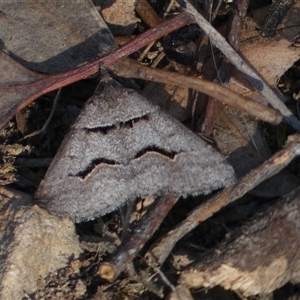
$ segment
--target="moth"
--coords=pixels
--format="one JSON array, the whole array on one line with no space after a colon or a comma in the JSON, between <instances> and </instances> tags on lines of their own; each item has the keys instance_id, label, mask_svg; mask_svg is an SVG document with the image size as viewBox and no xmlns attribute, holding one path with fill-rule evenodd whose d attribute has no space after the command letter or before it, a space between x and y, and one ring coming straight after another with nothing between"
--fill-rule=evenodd
<instances>
[{"instance_id":1,"label":"moth","mask_svg":"<svg viewBox=\"0 0 300 300\"><path fill-rule=\"evenodd\" d=\"M57 216L69 215L76 222L88 220L107 213L126 203L140 197L160 195L171 193L182 196L204 194L209 193L213 190L229 185L234 181L234 171L221 155L198 136L158 107L149 102L137 92L123 87L117 81L110 79L102 80L94 95L88 100L77 120L71 127L38 189L36 196L38 204Z\"/></svg>"}]
</instances>

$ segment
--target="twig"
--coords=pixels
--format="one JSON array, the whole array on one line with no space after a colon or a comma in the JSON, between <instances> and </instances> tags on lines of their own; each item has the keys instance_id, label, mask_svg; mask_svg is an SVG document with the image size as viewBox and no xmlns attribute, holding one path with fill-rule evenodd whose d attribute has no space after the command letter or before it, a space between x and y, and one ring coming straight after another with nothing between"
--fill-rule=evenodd
<instances>
[{"instance_id":1,"label":"twig","mask_svg":"<svg viewBox=\"0 0 300 300\"><path fill-rule=\"evenodd\" d=\"M186 219L175 227L159 240L146 255L146 257L149 261L150 265L162 264L165 260L177 242L200 223L207 219L223 207L236 200L265 180L276 174L284 168L295 157L300 154L300 134L296 134L288 137L288 140L284 149L278 152L260 166L250 172L241 179L236 184L224 189L216 194L210 199L193 210Z\"/></svg>"},{"instance_id":2,"label":"twig","mask_svg":"<svg viewBox=\"0 0 300 300\"><path fill-rule=\"evenodd\" d=\"M228 23L228 28L227 39L229 43L235 50L239 50L240 33L242 29L243 23L243 19L246 14L249 2L249 0L237 0L235 3L236 11L231 14L230 19ZM215 121L221 109L221 103L210 97L209 97L206 108L205 113L204 119L201 126L201 131L209 135L212 133L213 127ZM222 60L221 65L214 80L215 82L219 82L226 87L230 79L233 67L228 58L224 57Z\"/></svg>"},{"instance_id":3,"label":"twig","mask_svg":"<svg viewBox=\"0 0 300 300\"><path fill-rule=\"evenodd\" d=\"M160 300L163 296L162 289L155 283L151 281L151 279L153 275L149 278L147 272L142 272L138 274L135 269L132 261L126 265L126 270L129 276L130 277L134 279L138 282L144 285L145 288L152 293L153 293L158 296L158 297Z\"/></svg>"},{"instance_id":4,"label":"twig","mask_svg":"<svg viewBox=\"0 0 300 300\"><path fill-rule=\"evenodd\" d=\"M133 260L142 248L146 242L150 239L155 231L178 199L178 196L173 195L161 196L146 213L141 220L133 232L128 238L120 247L116 254L114 252L112 259L108 262L102 263L99 267L99 275L104 279L111 281L117 278L119 274L123 271L127 264Z\"/></svg>"},{"instance_id":5,"label":"twig","mask_svg":"<svg viewBox=\"0 0 300 300\"><path fill-rule=\"evenodd\" d=\"M260 35L263 37L275 37L276 35L276 28L281 21L282 21L286 14L292 7L296 2L296 0L275 0L270 7L266 17L265 18L264 23L260 30Z\"/></svg>"},{"instance_id":6,"label":"twig","mask_svg":"<svg viewBox=\"0 0 300 300\"><path fill-rule=\"evenodd\" d=\"M172 292L176 292L176 288L174 286L168 279L165 275L160 269L161 268L154 268L154 271L159 275L161 279L164 283L164 284L170 288Z\"/></svg>"},{"instance_id":7,"label":"twig","mask_svg":"<svg viewBox=\"0 0 300 300\"><path fill-rule=\"evenodd\" d=\"M26 96L20 98L19 102L15 103L14 107L10 107L4 106L4 109L0 110L0 128L4 126L14 114L40 96L46 93L60 88L82 79L83 79L98 72L100 64L107 66L147 45L151 42L158 39L167 34L192 22L195 19L189 14L184 12L163 22L156 27L150 29L129 42L123 46L95 60L70 70L52 75L42 76L38 73L31 72L36 75L37 80L30 83L9 86L1 88L1 93L14 93L18 92Z\"/></svg>"},{"instance_id":8,"label":"twig","mask_svg":"<svg viewBox=\"0 0 300 300\"><path fill-rule=\"evenodd\" d=\"M174 3L176 6L176 0L170 0L168 5L163 15L163 19L165 19L173 6L174 6Z\"/></svg>"},{"instance_id":9,"label":"twig","mask_svg":"<svg viewBox=\"0 0 300 300\"><path fill-rule=\"evenodd\" d=\"M135 4L135 9L145 23L150 27L154 27L158 25L162 22L162 20L156 13L150 5L146 0L137 0ZM153 46L154 45L156 41L154 41L148 45L144 50L137 60L140 62L144 59L145 56Z\"/></svg>"},{"instance_id":10,"label":"twig","mask_svg":"<svg viewBox=\"0 0 300 300\"><path fill-rule=\"evenodd\" d=\"M209 41L208 35L203 34L201 39L197 47L198 49L196 55L196 68L200 73L201 71L205 57L205 55ZM216 116L218 111L219 111L222 104L218 101L216 101L211 99L207 99L206 102L205 116L204 123L208 116L214 117L213 120L216 120ZM209 22L212 23L216 17L221 4L223 0L218 0L214 11L212 10L213 6L213 0L208 0L210 1L205 1L205 8L208 15L205 19L209 19ZM194 130L197 125L198 112L197 109L199 100L198 93L194 93L192 111L191 126ZM210 44L211 52L214 64L216 67L215 58L212 44ZM219 76L218 70L216 66L217 76ZM211 134L206 131L205 133ZM214 124L211 121L210 124ZM213 103L214 105L210 105Z\"/></svg>"},{"instance_id":11,"label":"twig","mask_svg":"<svg viewBox=\"0 0 300 300\"><path fill-rule=\"evenodd\" d=\"M60 97L61 91L61 89L59 89L56 95L53 103L53 107L52 108L49 116L47 120L42 128L35 131L25 136L18 141L22 141L24 140L42 133L45 131L51 120L55 111L56 106L58 101Z\"/></svg>"},{"instance_id":12,"label":"twig","mask_svg":"<svg viewBox=\"0 0 300 300\"><path fill-rule=\"evenodd\" d=\"M216 83L175 73L151 68L141 65L134 61L126 59L115 64L118 76L128 77L160 82L167 84L171 84L178 85L193 89L208 95L224 103L261 120L276 125L282 121L282 115L274 109L265 106L251 99L238 94Z\"/></svg>"},{"instance_id":13,"label":"twig","mask_svg":"<svg viewBox=\"0 0 300 300\"><path fill-rule=\"evenodd\" d=\"M162 21L150 5L146 0L137 0L135 4L135 9L145 23L150 27L154 27L161 23Z\"/></svg>"},{"instance_id":14,"label":"twig","mask_svg":"<svg viewBox=\"0 0 300 300\"><path fill-rule=\"evenodd\" d=\"M212 43L219 48L222 53L229 59L236 68L242 72L247 76L247 80L263 95L274 108L279 110L285 118L287 123L291 125L295 130L300 131L300 122L285 105L263 79L246 63L234 49L233 47L229 45L225 38L213 28L207 20L199 13L196 10L188 1L184 0L177 0L185 10L189 13L194 17L196 22L201 28L209 37Z\"/></svg>"}]
</instances>

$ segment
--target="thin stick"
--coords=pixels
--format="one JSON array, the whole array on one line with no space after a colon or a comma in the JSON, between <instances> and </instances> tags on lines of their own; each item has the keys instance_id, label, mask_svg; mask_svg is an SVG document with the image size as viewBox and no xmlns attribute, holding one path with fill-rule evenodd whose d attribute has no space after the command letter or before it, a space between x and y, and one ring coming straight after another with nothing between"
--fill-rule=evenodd
<instances>
[{"instance_id":1,"label":"thin stick","mask_svg":"<svg viewBox=\"0 0 300 300\"><path fill-rule=\"evenodd\" d=\"M158 25L162 22L162 20L156 13L150 5L146 0L137 0L135 4L135 9L145 23L150 27L154 27ZM148 45L144 50L137 60L140 62L144 59L145 56L149 51L155 43L157 41L154 41Z\"/></svg>"},{"instance_id":2,"label":"thin stick","mask_svg":"<svg viewBox=\"0 0 300 300\"><path fill-rule=\"evenodd\" d=\"M46 130L52 118L56 108L57 103L60 97L61 92L61 88L60 88L57 93L53 102L53 106L51 110L50 114L43 127L42 128L35 131L25 136L18 141L22 141L24 140L42 133Z\"/></svg>"},{"instance_id":3,"label":"thin stick","mask_svg":"<svg viewBox=\"0 0 300 300\"><path fill-rule=\"evenodd\" d=\"M119 76L128 77L147 80L183 86L189 88L190 88L208 95L226 104L261 120L275 125L279 124L283 119L281 114L277 111L269 107L267 107L251 99L238 94L216 83L175 73L151 68L141 65L134 61L128 59L126 60L120 61L114 66L118 67L116 71Z\"/></svg>"},{"instance_id":4,"label":"thin stick","mask_svg":"<svg viewBox=\"0 0 300 300\"><path fill-rule=\"evenodd\" d=\"M145 244L152 236L165 217L176 202L178 200L178 196L173 195L161 196L146 213L141 220L133 232L128 238L120 247L116 254L114 252L112 259L108 262L102 263L99 267L99 274L102 278L107 280L112 281L117 278L119 274L123 271L127 264L133 260Z\"/></svg>"},{"instance_id":5,"label":"thin stick","mask_svg":"<svg viewBox=\"0 0 300 300\"><path fill-rule=\"evenodd\" d=\"M296 0L275 0L277 1L273 1L266 16L264 20L264 23L260 29L260 33L262 37L275 37L276 35L276 27L277 27L279 23L281 23L286 14L292 7L296 2Z\"/></svg>"},{"instance_id":6,"label":"thin stick","mask_svg":"<svg viewBox=\"0 0 300 300\"><path fill-rule=\"evenodd\" d=\"M228 23L228 27L227 40L232 47L236 50L239 50L240 35L243 25L243 20L246 14L249 2L249 0L236 0L235 3L236 11L231 14L230 19ZM207 104L204 119L201 126L201 131L209 135L211 134L213 129L214 123L218 116L221 111L221 103L210 97L208 97ZM220 82L223 86L227 86L230 79L233 68L233 66L227 57L223 57L220 68L216 69L217 73L217 76L215 76L214 82Z\"/></svg>"},{"instance_id":7,"label":"thin stick","mask_svg":"<svg viewBox=\"0 0 300 300\"><path fill-rule=\"evenodd\" d=\"M197 226L222 208L233 202L265 180L276 174L280 171L294 158L300 154L300 134L296 134L289 137L284 149L278 152L260 166L250 172L241 179L235 184L219 192L207 201L196 208L190 213L186 219L175 227L159 240L146 255L150 265L162 264L168 256L175 245L180 239Z\"/></svg>"},{"instance_id":8,"label":"thin stick","mask_svg":"<svg viewBox=\"0 0 300 300\"><path fill-rule=\"evenodd\" d=\"M209 37L212 43L219 48L222 53L230 60L235 67L246 75L247 75L247 80L264 96L274 108L279 110L285 118L287 123L291 125L295 130L300 131L300 122L285 105L274 92L264 80L246 63L234 49L218 31L210 25L210 24L188 1L184 0L178 0L182 7L185 7L186 11L194 17L196 22L201 28Z\"/></svg>"},{"instance_id":9,"label":"thin stick","mask_svg":"<svg viewBox=\"0 0 300 300\"><path fill-rule=\"evenodd\" d=\"M145 23L150 27L154 27L161 23L162 21L150 5L146 0L137 0L135 4L135 9L138 14Z\"/></svg>"},{"instance_id":10,"label":"thin stick","mask_svg":"<svg viewBox=\"0 0 300 300\"><path fill-rule=\"evenodd\" d=\"M82 79L83 79L98 72L100 64L107 66L147 45L151 42L158 39L167 34L190 23L194 20L190 14L183 12L174 17L164 21L156 27L150 29L129 42L123 46L95 60L70 70L53 75L43 76L43 78L38 78L39 74L36 73L37 80L33 82L24 84L8 86L1 88L1 93L16 93L19 89L19 93L26 95L19 102L15 103L14 107L5 108L5 110L0 111L0 128L4 126L14 114L40 96L46 93L60 88Z\"/></svg>"}]
</instances>

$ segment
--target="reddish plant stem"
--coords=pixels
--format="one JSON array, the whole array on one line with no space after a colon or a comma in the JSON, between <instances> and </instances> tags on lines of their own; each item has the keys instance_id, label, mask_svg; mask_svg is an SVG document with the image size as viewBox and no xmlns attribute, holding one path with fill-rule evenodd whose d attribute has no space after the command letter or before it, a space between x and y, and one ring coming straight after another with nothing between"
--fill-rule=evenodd
<instances>
[{"instance_id":1,"label":"reddish plant stem","mask_svg":"<svg viewBox=\"0 0 300 300\"><path fill-rule=\"evenodd\" d=\"M27 90L31 91L27 97L19 102L10 111L5 114L5 118L1 119L0 124L0 128L7 123L12 116L18 111L29 104L38 97L46 93L60 88L85 78L98 72L100 64L107 66L122 58L127 56L145 46L151 42L160 38L165 35L190 23L195 19L192 16L186 12L182 12L176 16L161 23L156 27L150 29L129 42L123 46L95 60L67 71L52 75L45 76L45 77L32 83L10 86L2 89L3 92L9 92L13 90L24 90L24 94L28 94Z\"/></svg>"}]
</instances>

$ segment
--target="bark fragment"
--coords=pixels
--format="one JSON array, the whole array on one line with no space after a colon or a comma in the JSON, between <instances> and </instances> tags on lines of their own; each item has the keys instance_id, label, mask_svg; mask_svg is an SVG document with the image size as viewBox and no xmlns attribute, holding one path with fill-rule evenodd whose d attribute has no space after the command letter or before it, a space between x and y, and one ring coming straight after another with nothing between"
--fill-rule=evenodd
<instances>
[{"instance_id":1,"label":"bark fragment","mask_svg":"<svg viewBox=\"0 0 300 300\"><path fill-rule=\"evenodd\" d=\"M274 0L265 18L264 23L261 29L260 30L260 36L268 38L277 36L276 35L276 29L278 25L283 19L288 11L292 8L296 1L294 0Z\"/></svg>"},{"instance_id":2,"label":"bark fragment","mask_svg":"<svg viewBox=\"0 0 300 300\"><path fill-rule=\"evenodd\" d=\"M248 296L259 294L268 294L290 281L294 283L299 283L300 279L300 255L298 250L300 245L299 228L300 230L300 217L298 212L300 208L300 190L298 187L294 192L278 201L273 207L267 206L261 211L247 224L240 229L233 231L224 243L216 250L207 253L202 257L190 268L182 273L179 282L189 288L202 286L209 287L220 285L226 289L234 290L242 293L243 295Z\"/></svg>"}]
</instances>

